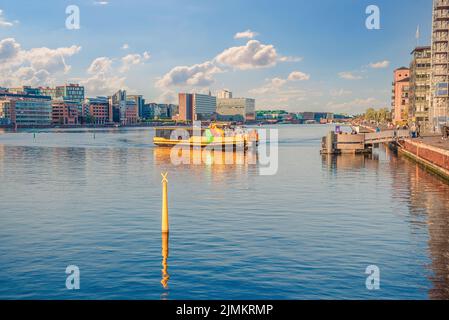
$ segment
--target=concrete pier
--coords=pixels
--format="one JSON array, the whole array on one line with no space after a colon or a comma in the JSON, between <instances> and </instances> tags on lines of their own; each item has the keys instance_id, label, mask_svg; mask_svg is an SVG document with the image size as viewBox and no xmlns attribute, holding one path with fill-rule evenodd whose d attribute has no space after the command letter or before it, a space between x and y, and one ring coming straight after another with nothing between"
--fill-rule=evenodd
<instances>
[{"instance_id":1,"label":"concrete pier","mask_svg":"<svg viewBox=\"0 0 449 320\"><path fill-rule=\"evenodd\" d=\"M429 136L427 137L414 139L408 138L403 139L395 145L397 152L417 162L430 171L440 176L445 179L449 180L449 140L442 140L440 136ZM368 127L358 126L365 132L373 132L376 130Z\"/></svg>"},{"instance_id":2,"label":"concrete pier","mask_svg":"<svg viewBox=\"0 0 449 320\"><path fill-rule=\"evenodd\" d=\"M345 133L335 134L334 132L330 132L322 141L322 147L321 154L349 154L372 153L372 148L381 143L387 143L401 141L406 139L410 136L408 130L391 130L375 133L363 133L353 134Z\"/></svg>"}]
</instances>

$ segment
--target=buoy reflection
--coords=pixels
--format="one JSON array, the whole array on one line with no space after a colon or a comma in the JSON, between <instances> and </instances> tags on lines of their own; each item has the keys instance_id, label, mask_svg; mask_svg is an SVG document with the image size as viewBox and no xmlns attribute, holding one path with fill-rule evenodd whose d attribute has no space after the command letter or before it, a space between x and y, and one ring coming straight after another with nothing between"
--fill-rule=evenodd
<instances>
[{"instance_id":1,"label":"buoy reflection","mask_svg":"<svg viewBox=\"0 0 449 320\"><path fill-rule=\"evenodd\" d=\"M168 289L168 282L170 277L168 273L168 256L169 252L168 241L169 237L168 233L162 233L162 276L161 283L164 289Z\"/></svg>"}]
</instances>

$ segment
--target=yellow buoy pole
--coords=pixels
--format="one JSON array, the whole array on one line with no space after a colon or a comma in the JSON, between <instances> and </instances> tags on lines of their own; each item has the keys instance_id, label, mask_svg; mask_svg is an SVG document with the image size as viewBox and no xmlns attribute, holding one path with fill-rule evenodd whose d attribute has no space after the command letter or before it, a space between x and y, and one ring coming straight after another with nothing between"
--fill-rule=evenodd
<instances>
[{"instance_id":1,"label":"yellow buoy pole","mask_svg":"<svg viewBox=\"0 0 449 320\"><path fill-rule=\"evenodd\" d=\"M168 172L164 173L166 174L162 173L161 174L163 178L162 181L162 233L168 233L169 231L168 209L168 198L167 185L168 181L167 178Z\"/></svg>"}]
</instances>

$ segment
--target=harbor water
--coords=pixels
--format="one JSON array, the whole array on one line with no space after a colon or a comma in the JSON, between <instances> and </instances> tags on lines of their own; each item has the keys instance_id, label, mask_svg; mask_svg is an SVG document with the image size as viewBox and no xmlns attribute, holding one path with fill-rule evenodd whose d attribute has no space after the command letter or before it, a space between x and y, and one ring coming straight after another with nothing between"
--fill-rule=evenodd
<instances>
[{"instance_id":1,"label":"harbor water","mask_svg":"<svg viewBox=\"0 0 449 320\"><path fill-rule=\"evenodd\" d=\"M168 150L154 147L151 140L155 130L150 128L108 129L52 129L35 131L0 132L0 299L449 299L449 184L411 161L381 146L371 156L320 156L320 142L331 127L316 125L286 125L272 128L279 129L279 163L277 175L261 176L259 165L246 162L232 165L217 164L211 159L199 165L173 165ZM161 172L168 172L168 190L170 225L165 287L160 283L163 278L161 228ZM80 268L80 290L67 290L65 270L70 264ZM365 269L373 264L380 269L380 290L367 290Z\"/></svg>"}]
</instances>

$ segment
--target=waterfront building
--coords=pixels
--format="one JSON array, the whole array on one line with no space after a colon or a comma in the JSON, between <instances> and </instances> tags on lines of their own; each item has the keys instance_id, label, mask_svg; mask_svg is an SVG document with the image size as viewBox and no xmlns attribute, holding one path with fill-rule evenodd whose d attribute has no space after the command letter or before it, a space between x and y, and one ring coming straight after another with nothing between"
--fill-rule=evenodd
<instances>
[{"instance_id":1,"label":"waterfront building","mask_svg":"<svg viewBox=\"0 0 449 320\"><path fill-rule=\"evenodd\" d=\"M136 124L138 121L138 105L137 105L135 100L128 100L126 101L125 120L124 125Z\"/></svg>"},{"instance_id":2,"label":"waterfront building","mask_svg":"<svg viewBox=\"0 0 449 320\"><path fill-rule=\"evenodd\" d=\"M168 107L169 113L169 117L171 118L176 117L179 113L179 106L174 104L169 104Z\"/></svg>"},{"instance_id":3,"label":"waterfront building","mask_svg":"<svg viewBox=\"0 0 449 320\"><path fill-rule=\"evenodd\" d=\"M334 114L333 113L325 112L302 112L302 120L305 122L325 123L333 122L334 118Z\"/></svg>"},{"instance_id":4,"label":"waterfront building","mask_svg":"<svg viewBox=\"0 0 449 320\"><path fill-rule=\"evenodd\" d=\"M51 104L52 106L52 124L57 125L78 125L80 116L79 111L79 104L77 101L59 100L52 100Z\"/></svg>"},{"instance_id":5,"label":"waterfront building","mask_svg":"<svg viewBox=\"0 0 449 320\"><path fill-rule=\"evenodd\" d=\"M194 94L184 93L179 93L179 115L178 119L184 121L193 121L197 120L201 121L208 120L212 120L215 113L217 109L217 100L215 96L193 93Z\"/></svg>"},{"instance_id":6,"label":"waterfront building","mask_svg":"<svg viewBox=\"0 0 449 320\"><path fill-rule=\"evenodd\" d=\"M112 104L113 114L113 121L117 123L124 124L126 123L126 113L127 99L126 90L119 90L111 97L110 102Z\"/></svg>"},{"instance_id":7,"label":"waterfront building","mask_svg":"<svg viewBox=\"0 0 449 320\"><path fill-rule=\"evenodd\" d=\"M53 99L51 100L55 100L59 98L63 98L62 96L60 97L57 96L57 89L53 87L39 87L40 94L47 96L49 96Z\"/></svg>"},{"instance_id":8,"label":"waterfront building","mask_svg":"<svg viewBox=\"0 0 449 320\"><path fill-rule=\"evenodd\" d=\"M238 121L252 121L256 119L255 110L255 100L247 98L217 98L217 112L219 120Z\"/></svg>"},{"instance_id":9,"label":"waterfront building","mask_svg":"<svg viewBox=\"0 0 449 320\"><path fill-rule=\"evenodd\" d=\"M103 124L112 123L113 119L112 104L109 103L108 97L97 97L95 98L89 98L85 99L83 106L83 113L88 123L99 124Z\"/></svg>"},{"instance_id":10,"label":"waterfront building","mask_svg":"<svg viewBox=\"0 0 449 320\"><path fill-rule=\"evenodd\" d=\"M412 60L410 66L410 77L409 100L409 119L422 125L428 124L429 118L430 92L431 64L431 46L422 46L415 48L412 52Z\"/></svg>"},{"instance_id":11,"label":"waterfront building","mask_svg":"<svg viewBox=\"0 0 449 320\"><path fill-rule=\"evenodd\" d=\"M192 94L184 93L179 93L179 115L178 119L182 121L192 121L193 119L193 96Z\"/></svg>"},{"instance_id":12,"label":"waterfront building","mask_svg":"<svg viewBox=\"0 0 449 320\"><path fill-rule=\"evenodd\" d=\"M392 84L392 107L394 116L393 120L395 124L403 124L408 121L409 107L409 95L410 75L410 71L407 67L402 67L394 70L394 80Z\"/></svg>"},{"instance_id":13,"label":"waterfront building","mask_svg":"<svg viewBox=\"0 0 449 320\"><path fill-rule=\"evenodd\" d=\"M232 99L233 97L233 96L232 92L229 91L225 89L220 91L219 91L217 95L217 98L220 99Z\"/></svg>"},{"instance_id":14,"label":"waterfront building","mask_svg":"<svg viewBox=\"0 0 449 320\"><path fill-rule=\"evenodd\" d=\"M142 95L127 95L127 100L133 100L137 106L138 112L138 118L143 118L143 109L145 104L145 100Z\"/></svg>"},{"instance_id":15,"label":"waterfront building","mask_svg":"<svg viewBox=\"0 0 449 320\"><path fill-rule=\"evenodd\" d=\"M67 85L58 86L54 89L56 89L56 98L61 98L65 100L72 101L76 101L80 103L84 102L85 96L85 91L84 86L80 86L79 84L65 84Z\"/></svg>"},{"instance_id":16,"label":"waterfront building","mask_svg":"<svg viewBox=\"0 0 449 320\"><path fill-rule=\"evenodd\" d=\"M15 123L15 112L12 111L15 110L15 104L14 100L0 100L0 125L9 125L13 123Z\"/></svg>"},{"instance_id":17,"label":"waterfront building","mask_svg":"<svg viewBox=\"0 0 449 320\"><path fill-rule=\"evenodd\" d=\"M16 87L7 89L8 92L16 94L37 95L41 95L41 92L39 88L35 88L30 86L19 86L21 87Z\"/></svg>"},{"instance_id":18,"label":"waterfront building","mask_svg":"<svg viewBox=\"0 0 449 320\"><path fill-rule=\"evenodd\" d=\"M195 117L194 120L212 120L213 116L216 112L217 108L217 99L209 93L209 95L199 94L195 93L193 96L193 113Z\"/></svg>"},{"instance_id":19,"label":"waterfront building","mask_svg":"<svg viewBox=\"0 0 449 320\"><path fill-rule=\"evenodd\" d=\"M447 124L449 121L449 60L449 13L448 15L449 4L449 0L433 0L432 32L431 83L431 100L429 116L430 124L433 131L439 131L442 124Z\"/></svg>"},{"instance_id":20,"label":"waterfront building","mask_svg":"<svg viewBox=\"0 0 449 320\"><path fill-rule=\"evenodd\" d=\"M26 93L22 91L21 93L7 92L0 92L0 100L2 103L3 114L8 117L10 124L17 124L17 126L49 126L52 122L52 112L51 97Z\"/></svg>"},{"instance_id":21,"label":"waterfront building","mask_svg":"<svg viewBox=\"0 0 449 320\"><path fill-rule=\"evenodd\" d=\"M157 103L145 103L143 107L141 118L146 120L153 119L155 116L155 110L157 107Z\"/></svg>"},{"instance_id":22,"label":"waterfront building","mask_svg":"<svg viewBox=\"0 0 449 320\"><path fill-rule=\"evenodd\" d=\"M276 120L281 119L282 116L288 114L288 112L284 110L260 110L256 111L256 119L259 120Z\"/></svg>"}]
</instances>

